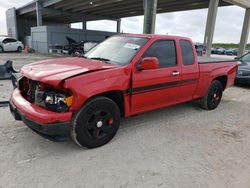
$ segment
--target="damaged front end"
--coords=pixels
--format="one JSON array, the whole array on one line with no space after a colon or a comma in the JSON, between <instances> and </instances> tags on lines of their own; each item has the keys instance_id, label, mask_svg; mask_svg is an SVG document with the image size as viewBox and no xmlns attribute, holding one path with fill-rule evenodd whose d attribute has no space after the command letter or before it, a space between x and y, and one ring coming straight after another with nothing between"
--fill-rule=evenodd
<instances>
[{"instance_id":1,"label":"damaged front end","mask_svg":"<svg viewBox=\"0 0 250 188\"><path fill-rule=\"evenodd\" d=\"M70 91L66 90L61 87L56 88L48 84L37 81L32 80L25 77L22 77L22 78L18 80L18 88L25 99L31 103L35 103L34 104L47 109L48 110L56 112L68 112L70 107L72 104L73 100L73 96Z\"/></svg>"},{"instance_id":2,"label":"damaged front end","mask_svg":"<svg viewBox=\"0 0 250 188\"><path fill-rule=\"evenodd\" d=\"M50 85L37 81L32 80L26 77L23 77L18 80L18 87L13 91L10 102L10 110L16 120L20 120L24 122L27 126L40 135L48 139L55 141L63 141L68 138L70 131L72 115L72 112L69 110L73 100L73 97L69 91L65 90L61 87L54 87Z\"/></svg>"}]
</instances>

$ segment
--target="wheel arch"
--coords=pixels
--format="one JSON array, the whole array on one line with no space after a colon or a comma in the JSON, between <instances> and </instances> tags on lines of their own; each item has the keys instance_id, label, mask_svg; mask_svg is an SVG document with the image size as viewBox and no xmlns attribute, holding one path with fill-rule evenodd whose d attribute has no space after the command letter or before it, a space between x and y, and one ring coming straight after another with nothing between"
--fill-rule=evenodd
<instances>
[{"instance_id":1,"label":"wheel arch","mask_svg":"<svg viewBox=\"0 0 250 188\"><path fill-rule=\"evenodd\" d=\"M23 47L19 45L17 46L17 50L18 52L21 47L21 50L20 51L24 50L23 49Z\"/></svg>"},{"instance_id":2,"label":"wheel arch","mask_svg":"<svg viewBox=\"0 0 250 188\"><path fill-rule=\"evenodd\" d=\"M91 100L96 97L100 96L109 98L110 99L115 102L118 106L120 110L121 116L122 117L126 116L125 115L125 111L124 98L122 91L118 90L112 90L110 91L109 91L97 94L92 96L85 102L84 103L83 105L85 105L87 101Z\"/></svg>"},{"instance_id":3,"label":"wheel arch","mask_svg":"<svg viewBox=\"0 0 250 188\"><path fill-rule=\"evenodd\" d=\"M228 77L225 75L223 75L221 76L216 77L212 80L216 80L221 82L223 87L223 90L225 90L227 85Z\"/></svg>"}]
</instances>

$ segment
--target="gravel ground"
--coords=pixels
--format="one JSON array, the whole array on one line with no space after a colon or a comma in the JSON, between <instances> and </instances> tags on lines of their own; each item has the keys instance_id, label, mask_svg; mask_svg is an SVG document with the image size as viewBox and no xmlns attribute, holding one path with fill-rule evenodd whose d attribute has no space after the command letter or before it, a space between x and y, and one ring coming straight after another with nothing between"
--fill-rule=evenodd
<instances>
[{"instance_id":1,"label":"gravel ground","mask_svg":"<svg viewBox=\"0 0 250 188\"><path fill-rule=\"evenodd\" d=\"M205 187L218 188L245 188L250 186L250 159L250 87L232 87L225 92L220 106L215 111L206 111L188 103L150 112L123 120L116 136L110 143L100 148L88 150L80 148L71 141L58 143L49 141L39 136L26 127L22 122L14 121L7 107L0 108L0 187L64 187L109 188L113 187L118 188L144 187L195 188ZM15 66L20 67L27 62L47 58L44 56L17 54L0 54L0 60L8 58L15 59ZM4 93L5 89L0 85L0 94Z\"/></svg>"}]
</instances>

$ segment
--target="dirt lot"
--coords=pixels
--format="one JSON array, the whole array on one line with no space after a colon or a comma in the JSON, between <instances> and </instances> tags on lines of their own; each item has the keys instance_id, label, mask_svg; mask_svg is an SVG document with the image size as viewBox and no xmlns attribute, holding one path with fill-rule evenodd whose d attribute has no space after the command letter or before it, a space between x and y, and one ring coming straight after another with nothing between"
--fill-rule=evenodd
<instances>
[{"instance_id":1,"label":"dirt lot","mask_svg":"<svg viewBox=\"0 0 250 188\"><path fill-rule=\"evenodd\" d=\"M80 148L71 141L57 143L49 141L35 134L22 123L14 121L7 108L0 108L0 187L64 187L109 188L154 187L187 188L206 187L217 188L248 188L250 183L250 87L232 87L225 92L221 105L215 111L208 111L202 110L189 103L146 113L138 116L123 120L120 128L115 138L108 144L100 148L89 150ZM24 64L40 59L47 58L44 56L28 55L14 54L0 54L0 61L7 59L14 59L16 67L20 67ZM6 90L0 86L0 95Z\"/></svg>"}]
</instances>

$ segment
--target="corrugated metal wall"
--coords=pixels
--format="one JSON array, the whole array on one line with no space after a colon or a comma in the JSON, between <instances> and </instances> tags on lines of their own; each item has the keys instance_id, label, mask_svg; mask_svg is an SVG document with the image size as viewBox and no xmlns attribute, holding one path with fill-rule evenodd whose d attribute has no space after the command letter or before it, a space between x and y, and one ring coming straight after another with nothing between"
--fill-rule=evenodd
<instances>
[{"instance_id":1,"label":"corrugated metal wall","mask_svg":"<svg viewBox=\"0 0 250 188\"><path fill-rule=\"evenodd\" d=\"M97 31L87 30L75 29L63 27L55 26L42 26L40 27L32 27L31 30L31 39L32 47L36 52L41 53L49 53L50 49L52 49L56 46L63 46L67 44L66 36L67 36L77 41L92 41L101 42L107 38L108 37L118 33L110 32Z\"/></svg>"}]
</instances>

